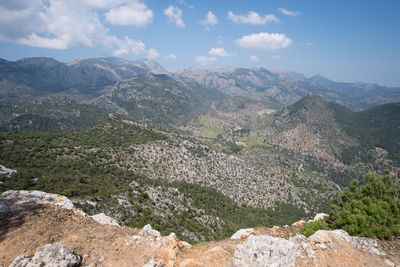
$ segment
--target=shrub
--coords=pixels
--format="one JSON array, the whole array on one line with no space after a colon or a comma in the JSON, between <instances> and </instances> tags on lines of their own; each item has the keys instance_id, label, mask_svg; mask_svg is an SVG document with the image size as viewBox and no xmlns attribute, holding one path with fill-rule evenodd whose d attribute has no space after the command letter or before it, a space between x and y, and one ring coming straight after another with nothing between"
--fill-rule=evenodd
<instances>
[{"instance_id":1,"label":"shrub","mask_svg":"<svg viewBox=\"0 0 400 267\"><path fill-rule=\"evenodd\" d=\"M399 186L390 175L388 170L384 176L378 176L372 173L368 173L365 177L366 184L360 186L357 180L352 180L349 187L344 189L343 192L338 194L338 198L332 203L330 219L332 223L332 227L336 228L340 228L346 231L351 235L355 235L383 239L390 239L391 237L400 235L400 201L399 197L400 193Z\"/></svg>"},{"instance_id":2,"label":"shrub","mask_svg":"<svg viewBox=\"0 0 400 267\"><path fill-rule=\"evenodd\" d=\"M301 230L301 233L307 237L308 237L315 233L316 231L321 230L329 230L329 228L326 222L324 221L317 220L317 221L307 223Z\"/></svg>"}]
</instances>

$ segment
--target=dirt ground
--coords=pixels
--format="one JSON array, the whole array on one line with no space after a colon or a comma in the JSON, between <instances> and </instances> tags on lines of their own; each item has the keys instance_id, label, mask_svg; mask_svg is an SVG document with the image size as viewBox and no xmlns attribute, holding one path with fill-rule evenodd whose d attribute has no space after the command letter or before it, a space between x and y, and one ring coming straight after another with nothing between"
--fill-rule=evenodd
<instances>
[{"instance_id":1,"label":"dirt ground","mask_svg":"<svg viewBox=\"0 0 400 267\"><path fill-rule=\"evenodd\" d=\"M237 244L245 240L233 241L228 239L216 242L210 242L196 245L192 247L185 246L178 240L168 241L167 245L159 246L155 245L155 239L147 238L138 238L139 230L126 227L119 227L99 224L93 220L77 214L72 210L62 209L54 206L44 205L17 212L0 214L0 265L7 266L20 254L33 255L37 248L49 243L62 242L70 249L82 256L83 266L141 266L152 259L163 262L165 266L191 267L200 266L233 266L234 252ZM395 241L381 241L380 246L387 252L387 257L379 257L357 249L344 241L337 244L337 251L315 249L316 260L298 258L297 266L387 266L384 261L387 258L400 266L400 240ZM280 227L269 228L256 228L260 234L267 234L287 238L290 234L287 229Z\"/></svg>"}]
</instances>

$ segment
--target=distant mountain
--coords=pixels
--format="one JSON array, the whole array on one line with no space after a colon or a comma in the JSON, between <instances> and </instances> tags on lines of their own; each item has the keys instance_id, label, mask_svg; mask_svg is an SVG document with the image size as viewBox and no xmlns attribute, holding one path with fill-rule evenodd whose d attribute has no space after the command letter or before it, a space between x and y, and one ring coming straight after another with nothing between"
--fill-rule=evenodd
<instances>
[{"instance_id":1,"label":"distant mountain","mask_svg":"<svg viewBox=\"0 0 400 267\"><path fill-rule=\"evenodd\" d=\"M80 59L67 63L62 63L50 58L27 58L12 62L4 60L0 60L0 80L7 81L16 84L21 84L39 91L52 92L67 92L74 93L95 94L106 86L112 85L119 81L147 74L155 71L158 73L163 71L162 67L156 63L148 60L141 60L136 62L115 58Z\"/></svg>"},{"instance_id":2,"label":"distant mountain","mask_svg":"<svg viewBox=\"0 0 400 267\"><path fill-rule=\"evenodd\" d=\"M363 83L342 83L332 81L320 75L317 75L310 78L306 78L302 75L294 72L284 71L269 66L265 68L243 68L233 67L210 70L205 70L194 68L190 68L177 71L175 74L183 79L193 80L208 88L212 88L220 91L232 96L242 96L251 97L257 99L263 99L270 108L275 108L281 106L289 105L311 93L319 95L326 100L335 102L346 106L354 110L366 109L381 104L400 101L400 88L396 87L387 87L373 84Z\"/></svg>"},{"instance_id":3,"label":"distant mountain","mask_svg":"<svg viewBox=\"0 0 400 267\"><path fill-rule=\"evenodd\" d=\"M122 81L113 86L106 89L102 92L102 95L91 102L96 105L102 107L115 111L128 114L140 119L145 118L146 120L156 124L161 124L165 126L178 125L183 123L187 123L191 120L196 120L199 115L207 113L212 102L224 98L223 94L217 91L209 90L200 86L188 85L168 75L163 74L157 75L153 73L142 76Z\"/></svg>"},{"instance_id":4,"label":"distant mountain","mask_svg":"<svg viewBox=\"0 0 400 267\"><path fill-rule=\"evenodd\" d=\"M319 75L309 78L295 72L280 70L270 66L263 68L251 68L229 67L210 70L191 68L180 70L174 73L169 73L160 64L148 59L133 61L112 57L78 59L68 63L62 63L50 58L38 57L18 60L14 62L0 59L0 103L9 105L5 102L18 100L22 106L30 106L31 99L50 97L57 95L68 96L79 104L93 105L105 112L115 112L129 114L139 119L145 118L154 123L160 123L166 126L178 126L198 119L199 115L214 114L221 121L230 123L232 127L247 127L249 119L266 110L275 109L290 105L311 93L319 95L326 100L338 103L354 110L366 109L380 104L400 101L400 89L364 83L341 83L332 81ZM7 116L12 116L11 109ZM28 112L24 115L34 115ZM231 123L233 117L236 121Z\"/></svg>"},{"instance_id":5,"label":"distant mountain","mask_svg":"<svg viewBox=\"0 0 400 267\"><path fill-rule=\"evenodd\" d=\"M364 111L356 112L336 103L329 102L316 95L310 95L289 106L281 109L272 114L264 115L263 119L257 121L252 128L255 135L266 140L286 150L324 162L335 169L350 170L357 171L352 167L358 164L369 164L361 168L365 171L365 168L380 169L392 168L399 165L400 159L400 103L393 103L381 105ZM345 184L349 181L334 180L340 184Z\"/></svg>"}]
</instances>

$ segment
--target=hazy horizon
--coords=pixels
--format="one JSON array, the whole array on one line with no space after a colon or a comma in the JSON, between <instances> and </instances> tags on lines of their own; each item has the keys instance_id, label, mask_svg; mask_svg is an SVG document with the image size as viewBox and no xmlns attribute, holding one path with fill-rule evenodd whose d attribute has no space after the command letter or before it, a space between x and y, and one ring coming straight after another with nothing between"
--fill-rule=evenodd
<instances>
[{"instance_id":1,"label":"hazy horizon","mask_svg":"<svg viewBox=\"0 0 400 267\"><path fill-rule=\"evenodd\" d=\"M219 1L168 0L161 3L153 0L86 0L82 1L40 0L27 1L17 0L7 0L0 3L0 57L12 61L28 57L50 57L62 62L70 62L78 58L93 58L114 56L130 60L145 58L153 59L172 72L182 68L195 67L210 69L230 66L247 67L260 67L269 65L310 76L320 74L332 80L342 82L365 82L400 87L400 29L400 22L397 18L397 10L400 10L400 2L393 0L383 2L373 1L351 2L342 0L333 2L293 1Z\"/></svg>"}]
</instances>

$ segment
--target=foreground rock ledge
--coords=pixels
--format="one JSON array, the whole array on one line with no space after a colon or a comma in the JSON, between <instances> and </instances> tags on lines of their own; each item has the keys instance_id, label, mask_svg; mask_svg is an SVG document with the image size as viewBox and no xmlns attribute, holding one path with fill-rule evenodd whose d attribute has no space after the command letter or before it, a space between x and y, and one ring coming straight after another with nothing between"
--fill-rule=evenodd
<instances>
[{"instance_id":1,"label":"foreground rock ledge","mask_svg":"<svg viewBox=\"0 0 400 267\"><path fill-rule=\"evenodd\" d=\"M7 266L152 266L188 267L193 266L390 266L400 266L400 246L396 241L389 251L383 249L380 242L368 238L352 237L342 230L328 231L318 231L308 238L295 232L304 222L295 223L291 226L266 228L260 227L240 230L229 239L192 246L185 242L181 242L173 232L168 236L163 236L148 224L142 230L101 224L105 222L114 224L112 218L103 217L100 223L95 221L87 215L71 206L69 200L65 197L38 191L9 191L0 195L0 217L5 218L0 221L0 265Z\"/></svg>"}]
</instances>

